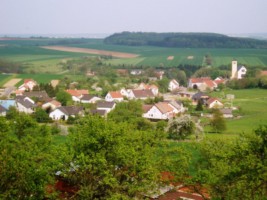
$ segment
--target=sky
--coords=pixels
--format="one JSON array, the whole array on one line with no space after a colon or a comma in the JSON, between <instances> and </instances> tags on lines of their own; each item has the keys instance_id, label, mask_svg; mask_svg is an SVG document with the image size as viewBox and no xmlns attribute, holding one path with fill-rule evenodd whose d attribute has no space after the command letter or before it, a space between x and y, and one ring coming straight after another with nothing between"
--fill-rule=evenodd
<instances>
[{"instance_id":1,"label":"sky","mask_svg":"<svg viewBox=\"0 0 267 200\"><path fill-rule=\"evenodd\" d=\"M105 33L110 34L124 31L143 32L209 32L227 34L262 33L267 33L267 0L0 0L0 34L84 34Z\"/></svg>"}]
</instances>

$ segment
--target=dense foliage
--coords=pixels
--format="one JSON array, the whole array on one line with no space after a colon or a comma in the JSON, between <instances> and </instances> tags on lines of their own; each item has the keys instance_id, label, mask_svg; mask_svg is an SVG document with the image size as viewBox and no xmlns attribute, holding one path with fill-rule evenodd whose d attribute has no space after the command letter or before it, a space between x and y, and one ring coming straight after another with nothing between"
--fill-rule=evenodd
<instances>
[{"instance_id":1,"label":"dense foliage","mask_svg":"<svg viewBox=\"0 0 267 200\"><path fill-rule=\"evenodd\" d=\"M164 47L170 47L191 48L267 48L267 42L255 39L243 38L229 37L225 35L212 33L156 33L134 32L123 32L121 33L117 33L108 37L103 41L107 44L125 45L134 46L144 46L146 45Z\"/></svg>"}]
</instances>

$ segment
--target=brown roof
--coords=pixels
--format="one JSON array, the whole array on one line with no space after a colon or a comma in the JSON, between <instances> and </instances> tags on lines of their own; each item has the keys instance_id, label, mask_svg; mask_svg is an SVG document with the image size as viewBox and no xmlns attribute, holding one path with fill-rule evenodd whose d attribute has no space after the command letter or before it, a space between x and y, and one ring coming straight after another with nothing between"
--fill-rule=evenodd
<instances>
[{"instance_id":1,"label":"brown roof","mask_svg":"<svg viewBox=\"0 0 267 200\"><path fill-rule=\"evenodd\" d=\"M144 90L132 90L133 93L136 98L149 98L149 97L153 98L154 96L154 95L151 90L146 89Z\"/></svg>"},{"instance_id":2,"label":"brown roof","mask_svg":"<svg viewBox=\"0 0 267 200\"><path fill-rule=\"evenodd\" d=\"M150 105L146 104L147 105L143 105L142 108L145 113L147 113L153 106L154 105Z\"/></svg>"},{"instance_id":3,"label":"brown roof","mask_svg":"<svg viewBox=\"0 0 267 200\"><path fill-rule=\"evenodd\" d=\"M122 94L118 91L113 91L109 92L109 93L113 99L119 98L123 98Z\"/></svg>"},{"instance_id":4,"label":"brown roof","mask_svg":"<svg viewBox=\"0 0 267 200\"><path fill-rule=\"evenodd\" d=\"M49 102L57 107L61 106L61 103L60 102L56 100L53 100Z\"/></svg>"},{"instance_id":5,"label":"brown roof","mask_svg":"<svg viewBox=\"0 0 267 200\"><path fill-rule=\"evenodd\" d=\"M85 89L79 90L74 89L76 90L69 90L71 89L65 91L71 95L72 96L74 96L78 97L85 94L89 94L88 90L83 90Z\"/></svg>"},{"instance_id":6,"label":"brown roof","mask_svg":"<svg viewBox=\"0 0 267 200\"><path fill-rule=\"evenodd\" d=\"M217 100L217 101L222 102L217 98L209 98L207 101L208 106L209 105L213 102Z\"/></svg>"},{"instance_id":7,"label":"brown roof","mask_svg":"<svg viewBox=\"0 0 267 200\"><path fill-rule=\"evenodd\" d=\"M154 105L161 111L161 113L165 114L164 113L172 112L173 110L173 109L170 105L169 106L167 102L160 102Z\"/></svg>"}]
</instances>

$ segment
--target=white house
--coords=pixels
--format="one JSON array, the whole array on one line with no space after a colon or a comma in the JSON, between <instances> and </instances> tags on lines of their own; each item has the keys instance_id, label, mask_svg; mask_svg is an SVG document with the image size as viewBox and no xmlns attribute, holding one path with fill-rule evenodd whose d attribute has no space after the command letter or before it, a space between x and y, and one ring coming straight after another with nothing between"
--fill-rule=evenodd
<instances>
[{"instance_id":1,"label":"white house","mask_svg":"<svg viewBox=\"0 0 267 200\"><path fill-rule=\"evenodd\" d=\"M102 100L102 99L96 96L91 95L87 94L85 94L85 96L84 94L80 100L81 103L96 103L98 101Z\"/></svg>"},{"instance_id":2,"label":"white house","mask_svg":"<svg viewBox=\"0 0 267 200\"><path fill-rule=\"evenodd\" d=\"M19 112L23 112L28 114L32 114L35 110L36 106L34 101L28 97L22 96L17 96L16 99L17 104L17 108Z\"/></svg>"},{"instance_id":3,"label":"white house","mask_svg":"<svg viewBox=\"0 0 267 200\"><path fill-rule=\"evenodd\" d=\"M75 102L79 102L81 101L80 99L84 96L82 95L87 95L89 94L88 90L83 89L79 90L76 89L72 90L70 89L65 91L70 94L72 96L72 100Z\"/></svg>"},{"instance_id":4,"label":"white house","mask_svg":"<svg viewBox=\"0 0 267 200\"><path fill-rule=\"evenodd\" d=\"M115 109L116 105L116 103L114 102L109 102L105 101L107 102L98 102L97 105L97 110L105 110L106 112L107 113L108 113L114 109Z\"/></svg>"},{"instance_id":5,"label":"white house","mask_svg":"<svg viewBox=\"0 0 267 200\"><path fill-rule=\"evenodd\" d=\"M18 90L23 91L27 90L32 91L35 85L36 87L38 85L37 82L32 79L25 79L23 84L20 86L19 86Z\"/></svg>"},{"instance_id":6,"label":"white house","mask_svg":"<svg viewBox=\"0 0 267 200\"><path fill-rule=\"evenodd\" d=\"M61 107L61 103L57 101L52 99L51 101L48 101L42 105L42 109L46 110L49 109L54 110L59 107Z\"/></svg>"},{"instance_id":7,"label":"white house","mask_svg":"<svg viewBox=\"0 0 267 200\"><path fill-rule=\"evenodd\" d=\"M197 89L201 90L199 91L204 91L208 89L212 90L218 87L217 86L217 85L215 81L214 81L209 77L204 77L200 78L190 78L188 84L188 88Z\"/></svg>"},{"instance_id":8,"label":"white house","mask_svg":"<svg viewBox=\"0 0 267 200\"><path fill-rule=\"evenodd\" d=\"M159 102L159 103L152 105L144 105L143 108L144 112L142 116L145 118L149 119L160 120L166 120L174 117L175 115L173 107L171 107L168 103L164 102Z\"/></svg>"},{"instance_id":9,"label":"white house","mask_svg":"<svg viewBox=\"0 0 267 200\"><path fill-rule=\"evenodd\" d=\"M149 98L154 98L155 96L152 91L153 90L148 89L145 89L141 90L131 90L129 93L129 94L128 98L131 99L138 99L145 100Z\"/></svg>"},{"instance_id":10,"label":"white house","mask_svg":"<svg viewBox=\"0 0 267 200\"><path fill-rule=\"evenodd\" d=\"M121 91L111 91L110 93L109 91L105 97L105 101L111 102L114 101L120 102L123 101L123 97L121 93L119 92Z\"/></svg>"},{"instance_id":11,"label":"white house","mask_svg":"<svg viewBox=\"0 0 267 200\"><path fill-rule=\"evenodd\" d=\"M209 109L210 107L210 109L213 108L222 108L223 106L223 104L219 99L215 98L212 98L208 99L206 103Z\"/></svg>"},{"instance_id":12,"label":"white house","mask_svg":"<svg viewBox=\"0 0 267 200\"><path fill-rule=\"evenodd\" d=\"M234 60L232 62L232 70L231 79L241 79L246 75L247 69L243 66L239 66L238 67L237 62L238 61Z\"/></svg>"},{"instance_id":13,"label":"white house","mask_svg":"<svg viewBox=\"0 0 267 200\"><path fill-rule=\"evenodd\" d=\"M53 119L54 120L67 120L70 116L75 117L78 115L84 116L83 115L83 107L69 106L64 106L57 108L49 114L49 117Z\"/></svg>"},{"instance_id":14,"label":"white house","mask_svg":"<svg viewBox=\"0 0 267 200\"><path fill-rule=\"evenodd\" d=\"M158 90L159 90L157 86L153 84L151 85L143 83L140 83L138 87L134 89L139 90L151 90L155 97L156 96L158 95Z\"/></svg>"},{"instance_id":15,"label":"white house","mask_svg":"<svg viewBox=\"0 0 267 200\"><path fill-rule=\"evenodd\" d=\"M172 79L169 83L168 90L172 92L173 91L175 91L179 89L179 83L174 79Z\"/></svg>"}]
</instances>

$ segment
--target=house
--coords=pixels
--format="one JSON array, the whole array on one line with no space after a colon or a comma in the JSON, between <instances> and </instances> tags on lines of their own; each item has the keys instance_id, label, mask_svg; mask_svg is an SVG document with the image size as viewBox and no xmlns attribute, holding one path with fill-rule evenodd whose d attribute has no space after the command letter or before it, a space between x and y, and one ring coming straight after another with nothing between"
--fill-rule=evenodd
<instances>
[{"instance_id":1,"label":"house","mask_svg":"<svg viewBox=\"0 0 267 200\"><path fill-rule=\"evenodd\" d=\"M243 66L239 66L238 67L237 62L238 61L234 60L232 62L232 68L231 79L241 79L246 75L247 69Z\"/></svg>"},{"instance_id":2,"label":"house","mask_svg":"<svg viewBox=\"0 0 267 200\"><path fill-rule=\"evenodd\" d=\"M17 96L15 100L16 100L17 105L17 109L19 112L23 112L29 114L31 114L35 112L35 109L37 106L34 101L30 98L25 96Z\"/></svg>"},{"instance_id":3,"label":"house","mask_svg":"<svg viewBox=\"0 0 267 200\"><path fill-rule=\"evenodd\" d=\"M223 115L224 118L233 118L232 109L228 108L224 108L220 109L220 111Z\"/></svg>"},{"instance_id":4,"label":"house","mask_svg":"<svg viewBox=\"0 0 267 200\"><path fill-rule=\"evenodd\" d=\"M102 100L102 99L96 96L88 94L84 94L80 99L80 102L83 103L96 103L98 101Z\"/></svg>"},{"instance_id":5,"label":"house","mask_svg":"<svg viewBox=\"0 0 267 200\"><path fill-rule=\"evenodd\" d=\"M7 109L5 108L1 105L0 106L0 116L6 116Z\"/></svg>"},{"instance_id":6,"label":"house","mask_svg":"<svg viewBox=\"0 0 267 200\"><path fill-rule=\"evenodd\" d=\"M217 98L209 98L206 102L207 107L211 109L212 108L222 108L224 106L222 102Z\"/></svg>"},{"instance_id":7,"label":"house","mask_svg":"<svg viewBox=\"0 0 267 200\"><path fill-rule=\"evenodd\" d=\"M193 99L192 98L192 96L197 93L193 92L189 92L185 91L183 92L178 92L177 94L179 98Z\"/></svg>"},{"instance_id":8,"label":"house","mask_svg":"<svg viewBox=\"0 0 267 200\"><path fill-rule=\"evenodd\" d=\"M158 95L158 87L156 85L152 84L153 85L146 84L142 82L142 83L139 84L138 87L134 88L137 90L151 90L155 97L156 96Z\"/></svg>"},{"instance_id":9,"label":"house","mask_svg":"<svg viewBox=\"0 0 267 200\"><path fill-rule=\"evenodd\" d=\"M82 116L83 116L84 112L83 111L83 107L79 106L80 107L74 106L62 106L57 108L49 114L49 117L53 119L54 120L67 120L71 115L71 117L75 117L79 115Z\"/></svg>"},{"instance_id":10,"label":"house","mask_svg":"<svg viewBox=\"0 0 267 200\"><path fill-rule=\"evenodd\" d=\"M171 100L173 101L164 101L168 103L168 105L172 107L173 109L173 111L175 114L182 113L186 110L185 109L182 103L183 102L177 101Z\"/></svg>"},{"instance_id":11,"label":"house","mask_svg":"<svg viewBox=\"0 0 267 200\"><path fill-rule=\"evenodd\" d=\"M225 84L226 82L226 80L225 79L221 77L216 77L218 78L214 79L214 81L218 87L219 84Z\"/></svg>"},{"instance_id":12,"label":"house","mask_svg":"<svg viewBox=\"0 0 267 200\"><path fill-rule=\"evenodd\" d=\"M199 100L200 102L201 100L202 104L206 104L207 101L210 97L206 94L202 92L197 92L199 93L195 93L192 97L193 104L197 104Z\"/></svg>"},{"instance_id":13,"label":"house","mask_svg":"<svg viewBox=\"0 0 267 200\"><path fill-rule=\"evenodd\" d=\"M111 91L110 93L109 91L105 97L105 101L111 102L114 101L120 102L123 101L123 97L121 93L119 92L121 91Z\"/></svg>"},{"instance_id":14,"label":"house","mask_svg":"<svg viewBox=\"0 0 267 200\"><path fill-rule=\"evenodd\" d=\"M69 89L65 91L70 94L72 96L72 100L75 102L80 102L80 99L84 96L82 95L89 94L88 90L83 89L81 90L74 89L72 90L73 89Z\"/></svg>"},{"instance_id":15,"label":"house","mask_svg":"<svg viewBox=\"0 0 267 200\"><path fill-rule=\"evenodd\" d=\"M201 78L190 78L188 84L188 88L197 89L201 91L204 91L208 89L213 90L216 88L217 88L217 84L213 80L212 81L210 77L203 77Z\"/></svg>"},{"instance_id":16,"label":"house","mask_svg":"<svg viewBox=\"0 0 267 200\"><path fill-rule=\"evenodd\" d=\"M155 96L152 91L153 90L145 89L143 90L131 90L129 93L129 99L138 99L145 100L149 98L154 98Z\"/></svg>"},{"instance_id":17,"label":"house","mask_svg":"<svg viewBox=\"0 0 267 200\"><path fill-rule=\"evenodd\" d=\"M115 109L116 105L116 103L114 102L110 102L104 101L106 102L98 102L96 106L97 108L97 110L104 110L108 113L114 109Z\"/></svg>"},{"instance_id":18,"label":"house","mask_svg":"<svg viewBox=\"0 0 267 200\"><path fill-rule=\"evenodd\" d=\"M23 91L32 91L35 85L36 86L38 85L37 82L32 79L25 79L23 84L20 86L19 86L18 90Z\"/></svg>"},{"instance_id":19,"label":"house","mask_svg":"<svg viewBox=\"0 0 267 200\"><path fill-rule=\"evenodd\" d=\"M160 102L153 105L145 105L143 106L143 110L144 112L142 116L145 118L149 119L160 120L166 120L174 117L175 115L174 108L171 106L166 102Z\"/></svg>"},{"instance_id":20,"label":"house","mask_svg":"<svg viewBox=\"0 0 267 200\"><path fill-rule=\"evenodd\" d=\"M47 93L46 91L30 91L28 92L24 92L23 95L30 98L35 98L39 100L37 101L45 101L50 98Z\"/></svg>"},{"instance_id":21,"label":"house","mask_svg":"<svg viewBox=\"0 0 267 200\"><path fill-rule=\"evenodd\" d=\"M143 72L143 70L135 69L136 70L131 70L130 73L132 75L141 75Z\"/></svg>"},{"instance_id":22,"label":"house","mask_svg":"<svg viewBox=\"0 0 267 200\"><path fill-rule=\"evenodd\" d=\"M46 110L50 109L51 110L55 110L57 108L61 107L61 103L59 101L52 99L46 102L42 105L42 109Z\"/></svg>"},{"instance_id":23,"label":"house","mask_svg":"<svg viewBox=\"0 0 267 200\"><path fill-rule=\"evenodd\" d=\"M106 117L108 112L106 111L108 110L100 110L94 109L96 110L91 110L90 113L94 115L98 115L102 117Z\"/></svg>"},{"instance_id":24,"label":"house","mask_svg":"<svg viewBox=\"0 0 267 200\"><path fill-rule=\"evenodd\" d=\"M169 91L174 92L172 91L177 91L179 88L179 83L174 79L173 79L169 82L168 89Z\"/></svg>"}]
</instances>

